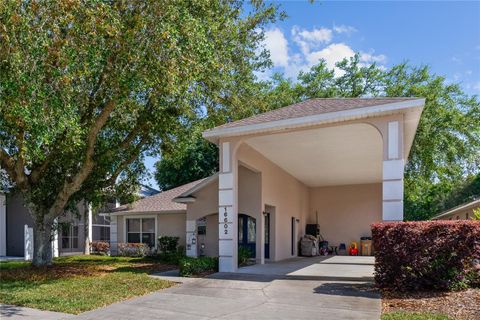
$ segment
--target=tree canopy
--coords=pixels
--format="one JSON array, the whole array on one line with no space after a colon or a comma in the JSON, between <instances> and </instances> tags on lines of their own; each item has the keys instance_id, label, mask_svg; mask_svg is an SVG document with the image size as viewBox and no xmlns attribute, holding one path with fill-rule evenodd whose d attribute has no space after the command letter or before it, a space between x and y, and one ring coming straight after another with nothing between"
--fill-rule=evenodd
<instances>
[{"instance_id":1,"label":"tree canopy","mask_svg":"<svg viewBox=\"0 0 480 320\"><path fill-rule=\"evenodd\" d=\"M263 27L278 18L277 7L256 0L246 10L241 1L153 1L102 1L98 0L38 1L5 0L0 3L0 163L8 177L8 182L23 194L34 219L34 265L51 263L51 230L55 219L81 200L99 204L116 184L118 190L127 190L136 183L144 171L142 157L146 154L156 154L176 144L176 133L204 112L204 108L230 99L232 88L247 87L254 77L252 72L268 65L268 55L258 47L263 38Z\"/></svg>"},{"instance_id":2,"label":"tree canopy","mask_svg":"<svg viewBox=\"0 0 480 320\"><path fill-rule=\"evenodd\" d=\"M361 65L358 55L350 59L345 59L337 64L337 73L327 68L325 62L321 61L306 72L300 72L296 82L286 78L281 74L276 74L267 82L259 83L255 86L256 94L245 96L246 106L253 106L249 112L252 114L289 105L309 98L386 96L395 97L426 97L426 103L408 160L405 175L405 219L410 220L418 220L427 219L442 210L447 205L453 205L465 198L452 196L479 172L480 164L480 104L478 97L465 95L458 84L448 83L444 77L433 74L427 66L413 66L406 62L384 69L375 64ZM223 114L213 113L202 119L202 127L206 122L212 127L250 114L242 108L240 113L235 110L227 117ZM183 167L182 162L193 149L182 145L171 155L166 156L169 162L176 162L178 167ZM158 171L156 175L159 185L163 185L170 169L164 165L162 158L156 167ZM202 163L205 167L198 171L206 174L214 170L213 161ZM169 182L171 187L176 186L172 170ZM199 137L186 143L194 145L207 142L198 142ZM184 176L176 181L180 184L188 180ZM211 150L203 147L199 152ZM478 189L468 189L478 194ZM446 198L458 200L445 201Z\"/></svg>"}]
</instances>

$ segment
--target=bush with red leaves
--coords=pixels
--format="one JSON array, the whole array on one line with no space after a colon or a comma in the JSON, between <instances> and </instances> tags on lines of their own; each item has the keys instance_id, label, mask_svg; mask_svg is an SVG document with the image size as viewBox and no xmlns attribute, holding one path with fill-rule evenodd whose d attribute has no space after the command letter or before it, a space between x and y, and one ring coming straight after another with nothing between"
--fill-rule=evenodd
<instances>
[{"instance_id":1,"label":"bush with red leaves","mask_svg":"<svg viewBox=\"0 0 480 320\"><path fill-rule=\"evenodd\" d=\"M457 290L480 286L480 221L457 220L453 221L396 222L372 224L372 238L375 251L375 281L380 288L401 291L438 289Z\"/></svg>"},{"instance_id":2,"label":"bush with red leaves","mask_svg":"<svg viewBox=\"0 0 480 320\"><path fill-rule=\"evenodd\" d=\"M104 254L104 255L108 254L110 250L110 246L108 242L100 241L92 241L90 244L91 252L93 253Z\"/></svg>"}]
</instances>

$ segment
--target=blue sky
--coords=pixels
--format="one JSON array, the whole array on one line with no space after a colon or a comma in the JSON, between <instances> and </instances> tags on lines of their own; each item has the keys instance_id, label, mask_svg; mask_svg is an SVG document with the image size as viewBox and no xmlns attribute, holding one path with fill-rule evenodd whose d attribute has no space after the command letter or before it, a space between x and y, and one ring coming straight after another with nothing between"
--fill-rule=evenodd
<instances>
[{"instance_id":1,"label":"blue sky","mask_svg":"<svg viewBox=\"0 0 480 320\"><path fill-rule=\"evenodd\" d=\"M360 52L362 60L366 64L374 62L386 67L408 60L413 65L428 64L435 73L445 76L448 81L460 83L466 93L480 95L480 1L468 2L425 1L421 2L409 1L357 1L353 2L341 1L316 1L312 4L305 0L299 1L276 1L287 14L288 18L267 27L265 47L270 50L274 68L261 76L266 77L274 71L280 71L293 78L301 70L307 70L321 58L325 59L328 65L333 67L335 62L352 55L356 52ZM153 173L153 165L156 159L148 158L145 163ZM156 188L156 182L152 178L149 183Z\"/></svg>"}]
</instances>

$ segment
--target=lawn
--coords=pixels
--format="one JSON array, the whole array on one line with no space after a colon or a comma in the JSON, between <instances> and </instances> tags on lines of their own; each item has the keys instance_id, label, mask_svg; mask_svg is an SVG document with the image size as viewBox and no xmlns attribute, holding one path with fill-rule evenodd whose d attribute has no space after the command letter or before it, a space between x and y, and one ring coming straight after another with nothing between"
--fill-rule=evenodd
<instances>
[{"instance_id":1,"label":"lawn","mask_svg":"<svg viewBox=\"0 0 480 320\"><path fill-rule=\"evenodd\" d=\"M164 271L174 269L175 265L169 265L153 259L141 258L95 256L76 256L55 258L53 266L46 268L35 268L27 262L12 261L8 262L0 262L0 303L36 308L46 310L77 314L108 305L115 302L142 295L158 290L170 287L173 283L151 277L147 274L157 271Z\"/></svg>"}]
</instances>

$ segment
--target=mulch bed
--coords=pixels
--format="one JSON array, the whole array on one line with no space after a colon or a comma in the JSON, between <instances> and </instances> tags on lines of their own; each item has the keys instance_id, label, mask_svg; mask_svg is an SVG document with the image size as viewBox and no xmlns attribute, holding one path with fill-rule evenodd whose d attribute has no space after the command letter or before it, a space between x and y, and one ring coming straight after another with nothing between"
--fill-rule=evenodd
<instances>
[{"instance_id":1,"label":"mulch bed","mask_svg":"<svg viewBox=\"0 0 480 320\"><path fill-rule=\"evenodd\" d=\"M397 311L420 312L425 312L437 314L443 314L448 316L453 319L472 320L476 320L480 319L480 289L467 289L469 290L454 292L418 292L404 293L382 292L382 307L384 313Z\"/></svg>"},{"instance_id":2,"label":"mulch bed","mask_svg":"<svg viewBox=\"0 0 480 320\"><path fill-rule=\"evenodd\" d=\"M80 276L96 276L100 277L112 272L121 271L146 272L146 273L161 272L172 270L176 268L176 266L163 263L153 262L147 262L123 264L89 264L80 262L80 263L57 264L46 267L33 267L33 266L22 268L7 270L1 270L0 277L3 281L13 280L18 281L28 280L29 281L44 281L49 280L70 278Z\"/></svg>"}]
</instances>

